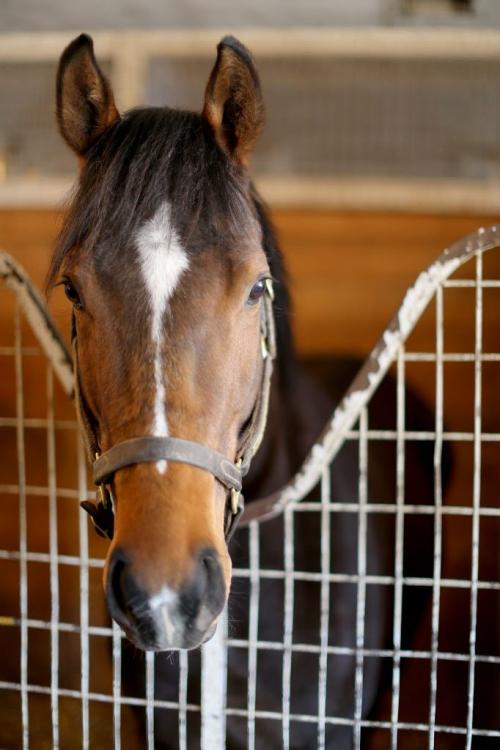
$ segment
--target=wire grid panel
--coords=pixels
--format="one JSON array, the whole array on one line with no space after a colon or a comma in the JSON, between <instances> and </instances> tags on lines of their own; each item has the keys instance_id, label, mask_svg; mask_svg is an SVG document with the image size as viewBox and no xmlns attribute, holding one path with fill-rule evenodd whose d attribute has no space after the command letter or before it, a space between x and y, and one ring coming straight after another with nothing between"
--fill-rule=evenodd
<instances>
[{"instance_id":1,"label":"wire grid panel","mask_svg":"<svg viewBox=\"0 0 500 750\"><path fill-rule=\"evenodd\" d=\"M118 627L107 618L102 592L102 567L107 545L88 529L87 517L79 510L79 502L89 497L87 468L70 394L72 386L69 357L43 306L43 302L18 265L5 254L0 254L0 275L7 285L0 296L0 406L0 441L2 452L0 479L2 522L0 529L0 641L3 655L0 665L0 748L60 748L155 748L155 715L167 715L169 736L179 748L188 747L188 715L192 715L190 732L200 740L200 654L159 656L137 653L127 644ZM188 691L188 673L192 664L197 677ZM155 684L158 670L167 687Z\"/></svg>"},{"instance_id":2,"label":"wire grid panel","mask_svg":"<svg viewBox=\"0 0 500 750\"><path fill-rule=\"evenodd\" d=\"M499 374L498 315L500 296L500 265L493 228L459 243L422 274L336 412L299 473L281 493L266 504L268 523L251 522L246 539L232 555L237 559L230 612L227 729L228 746L236 746L246 727L247 747L369 747L490 748L499 744L500 642L498 620L500 597L498 471L500 416L496 395ZM460 336L446 330L446 311L453 308L463 311ZM246 696L232 675L246 661L248 679ZM238 604L238 591L245 593L245 604Z\"/></svg>"},{"instance_id":3,"label":"wire grid panel","mask_svg":"<svg viewBox=\"0 0 500 750\"><path fill-rule=\"evenodd\" d=\"M354 54L349 58L293 53L257 59L266 101L267 125L255 152L254 167L257 177L313 178L340 177L382 177L483 180L498 179L499 149L500 97L496 84L500 71L499 59L457 60L453 54L448 60L381 57L365 59ZM9 178L73 175L73 159L61 148L50 105L57 68L55 61L4 63L0 72L0 96L10 104L3 113L0 137L0 155ZM145 62L141 85L137 88L137 77L131 74L129 58L139 59L137 49L132 48L128 56L128 67L110 61L110 57L96 46L104 72L122 81L126 91L118 91L118 106L127 108L145 103L161 106L167 105L200 111L204 88L214 62L215 43L208 56L196 52L183 58L168 58L168 40L162 56L149 55ZM117 39L115 50L123 48L123 40ZM191 45L197 51L198 41Z\"/></svg>"},{"instance_id":4,"label":"wire grid panel","mask_svg":"<svg viewBox=\"0 0 500 750\"><path fill-rule=\"evenodd\" d=\"M0 671L1 747L38 747L50 740L54 747L198 747L202 738L203 747L412 747L496 747L499 740L498 703L500 659L497 622L500 585L498 562L498 472L499 412L494 398L500 354L484 323L496 313L500 282L499 254L476 252L469 242L468 263L437 285L431 305L407 343L396 342L393 370L370 399L356 405L358 421L345 430L331 467L323 451L319 485L289 495L276 519L238 531L231 550L235 566L226 637L223 623L217 639L205 652L203 670L199 653L145 657L130 648L106 616L100 579L105 544L87 530L87 521L77 503L88 495L85 464L69 399L53 378L52 367L23 318L19 295L2 295L2 318L14 321L0 348L3 372L0 429L4 459L0 484L4 522L0 529L1 608L0 635L4 657ZM464 308L464 327L459 341L448 340L445 313L450 302ZM416 383L433 409L429 413L413 393ZM419 327L433 330L431 349L427 334L419 339Z\"/></svg>"}]
</instances>

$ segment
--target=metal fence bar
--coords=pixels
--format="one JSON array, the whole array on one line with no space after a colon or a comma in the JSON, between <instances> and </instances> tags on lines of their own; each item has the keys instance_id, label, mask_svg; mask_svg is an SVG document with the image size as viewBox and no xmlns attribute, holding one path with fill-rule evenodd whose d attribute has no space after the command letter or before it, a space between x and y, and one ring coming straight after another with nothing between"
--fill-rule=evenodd
<instances>
[{"instance_id":1,"label":"metal fence bar","mask_svg":"<svg viewBox=\"0 0 500 750\"><path fill-rule=\"evenodd\" d=\"M460 662L468 662L470 658L468 654L454 652L439 651L435 654L439 660L444 660ZM320 645L305 643L293 643L291 649L293 653L303 653L320 654L321 650ZM432 652L428 650L416 649L401 649L400 654L402 658L413 657L419 659L430 660ZM387 657L392 658L395 650L391 649L362 648L361 653L366 657ZM284 650L283 642L258 640L255 645L258 650ZM329 646L327 648L327 654L334 654L351 656L357 653L356 648L344 646ZM476 654L475 659L476 663L491 664L500 664L500 656L486 655L480 655ZM111 628L91 627L89 629L89 635L112 637L113 632ZM29 628L33 629L50 630L50 622L46 622L28 619L27 623ZM248 648L248 640L231 638L227 642L231 648ZM80 633L79 627L68 623L60 623L58 627L60 631L67 632ZM14 618L5 618L1 622L2 626L18 627L21 620ZM178 703L161 701L155 700L154 707L167 707L178 706ZM115 699L123 703L127 701L119 696Z\"/></svg>"},{"instance_id":2,"label":"metal fence bar","mask_svg":"<svg viewBox=\"0 0 500 750\"><path fill-rule=\"evenodd\" d=\"M59 668L59 631L57 626L59 621L59 586L57 557L58 553L58 533L57 508L55 438L54 421L54 392L53 373L51 365L47 363L46 389L47 405L47 457L49 500L49 540L50 564L51 627L50 631L51 641L51 704L52 726L52 741L54 750L59 750L59 699L58 694Z\"/></svg>"},{"instance_id":3,"label":"metal fence bar","mask_svg":"<svg viewBox=\"0 0 500 750\"><path fill-rule=\"evenodd\" d=\"M284 617L282 683L282 730L283 750L289 750L290 744L290 711L292 654L294 598L294 580L292 574L294 566L294 521L292 509L287 508L284 513L283 521L284 527Z\"/></svg>"},{"instance_id":4,"label":"metal fence bar","mask_svg":"<svg viewBox=\"0 0 500 750\"><path fill-rule=\"evenodd\" d=\"M473 511L472 507L461 505L442 505L442 515L452 515L473 516ZM359 507L357 502L332 502L327 505L330 512L347 512L358 513ZM403 513L411 515L415 514L434 515L434 506L424 505L407 504L401 509ZM396 513L397 509L394 503L369 503L366 508L366 513ZM313 512L318 512L318 503L305 501L299 504L292 506L294 513ZM476 510L480 516L500 517L500 508L483 506ZM79 557L68 554L58 555L58 564L79 565ZM26 492L31 496L48 496L48 488L43 488L26 485ZM27 559L42 562L49 562L49 556L45 553L27 552ZM58 488L58 495L71 499L79 499L78 491L66 491ZM0 485L0 493L17 495L19 491L18 484L14 493L13 486ZM0 556L18 559L19 550L0 550ZM233 568L233 574L237 576L249 576L249 568ZM90 567L103 567L104 561L98 558L89 558ZM303 571L294 571L294 575L308 575ZM92 497L92 493L86 493L85 497ZM447 433L442 433L444 439Z\"/></svg>"},{"instance_id":5,"label":"metal fence bar","mask_svg":"<svg viewBox=\"0 0 500 750\"><path fill-rule=\"evenodd\" d=\"M148 699L128 696L122 696L120 700L121 705L146 708ZM114 700L113 694L96 692L91 691L88 698L93 701L112 704ZM178 702L161 700L156 699L152 704L155 709L178 710ZM28 683L27 688L28 692L50 696L50 686L47 686ZM60 696L81 700L81 691L74 689L63 688L59 687L58 692ZM20 692L22 687L19 683L7 681L0 681L0 689L12 690L16 690ZM191 712L200 712L200 705L188 703L187 710Z\"/></svg>"},{"instance_id":6,"label":"metal fence bar","mask_svg":"<svg viewBox=\"0 0 500 750\"><path fill-rule=\"evenodd\" d=\"M443 290L439 287L436 293L436 322L435 327L436 353L435 390L436 395L435 418L435 425L436 439L434 445L434 531L433 576L431 638L430 691L429 714L429 750L433 750L435 739L436 706L437 694L437 671L441 576L442 550L442 483L441 479L442 469L443 427L443 361L444 337Z\"/></svg>"},{"instance_id":7,"label":"metal fence bar","mask_svg":"<svg viewBox=\"0 0 500 750\"><path fill-rule=\"evenodd\" d=\"M356 613L355 686L354 740L354 749L359 750L361 743L361 727L363 698L364 638L366 595L366 552L367 530L367 517L365 509L368 499L368 475L368 446L366 436L366 432L368 424L368 413L365 406L360 413L359 422L359 477L358 481L359 505L357 551L357 565L358 575Z\"/></svg>"},{"instance_id":8,"label":"metal fence bar","mask_svg":"<svg viewBox=\"0 0 500 750\"><path fill-rule=\"evenodd\" d=\"M330 471L326 468L323 474L321 484L321 580L320 603L320 641L319 664L318 705L318 750L324 750L325 746L326 725L325 721L326 713L328 663L329 626L330 608L330 585L329 578L331 559L330 511L328 507L331 496L331 488Z\"/></svg>"},{"instance_id":9,"label":"metal fence bar","mask_svg":"<svg viewBox=\"0 0 500 750\"><path fill-rule=\"evenodd\" d=\"M247 742L248 750L255 750L255 719L256 697L257 671L258 666L257 653L259 606L260 589L259 566L260 551L259 546L259 528L257 522L252 522L249 527L250 594L249 609L248 654L248 677L247 700L248 711L247 732Z\"/></svg>"},{"instance_id":10,"label":"metal fence bar","mask_svg":"<svg viewBox=\"0 0 500 750\"><path fill-rule=\"evenodd\" d=\"M81 706L82 732L82 750L88 750L90 743L89 708L89 666L90 662L89 655L89 565L88 542L88 527L86 515L80 512L78 521L79 525L79 557L80 589L80 629L81 675L80 682L82 695ZM87 497L86 469L85 458L81 438L79 433L76 437L77 463L77 477L79 499L81 503ZM60 555L57 562L60 563Z\"/></svg>"},{"instance_id":11,"label":"metal fence bar","mask_svg":"<svg viewBox=\"0 0 500 750\"><path fill-rule=\"evenodd\" d=\"M466 736L467 728L440 724L435 727L436 732ZM398 722L398 729L406 729L428 733L428 723L406 722ZM362 727L373 728L390 729L391 721L363 719L360 723ZM336 716L328 716L325 720L328 725L351 726L355 725L355 720ZM304 723L317 724L317 715L292 713L290 716L291 720ZM491 730L472 728L472 737L487 737L500 738L500 730ZM281 712L262 710L256 710L256 718L276 720L281 722L282 716ZM28 691L34 694L50 696L50 687L28 684ZM106 703L112 703L113 699L109 694L90 693L91 700ZM59 688L59 695L75 699L81 699L80 691ZM248 713L246 709L227 708L224 713L229 716L237 716L247 718ZM145 706L146 700L137 698L122 698L123 705L136 706ZM13 683L5 681L0 681L0 689L16 690L20 691L21 687L19 683ZM155 701L155 708L175 709L179 707L176 703L164 701ZM188 711L199 712L200 706L188 704Z\"/></svg>"},{"instance_id":12,"label":"metal fence bar","mask_svg":"<svg viewBox=\"0 0 500 750\"><path fill-rule=\"evenodd\" d=\"M364 657L392 658L394 654L393 649L378 649L366 647L360 650ZM437 659L453 662L469 662L469 655L453 652L437 651ZM402 658L414 658L424 660L430 660L431 650L401 649L400 654ZM292 646L292 652L301 653L320 654L320 645L305 643L297 643ZM328 654L352 656L357 653L357 649L352 647L328 646ZM257 649L282 651L284 647L282 641L257 641ZM475 661L479 663L500 665L500 656L488 656L476 655ZM247 640L229 639L227 644L232 648L247 648Z\"/></svg>"},{"instance_id":13,"label":"metal fence bar","mask_svg":"<svg viewBox=\"0 0 500 750\"><path fill-rule=\"evenodd\" d=\"M113 736L114 750L121 750L121 706L122 702L121 697L121 663L122 645L121 643L122 637L120 628L115 621L112 625L112 649L113 671Z\"/></svg>"},{"instance_id":14,"label":"metal fence bar","mask_svg":"<svg viewBox=\"0 0 500 750\"><path fill-rule=\"evenodd\" d=\"M475 329L475 346L476 358L474 369L474 463L472 510L472 550L470 604L469 667L468 672L467 725L466 748L470 750L472 743L474 704L476 641L477 618L478 578L479 561L480 525L479 511L481 496L481 443L480 439L482 420L481 412L482 404L482 366L480 358L482 347L483 303L483 290L481 284L483 272L483 258L482 253L476 253L476 282Z\"/></svg>"},{"instance_id":15,"label":"metal fence bar","mask_svg":"<svg viewBox=\"0 0 500 750\"><path fill-rule=\"evenodd\" d=\"M485 280L477 281L477 277L473 279L451 279L443 282L442 287L445 288L473 288L475 289L479 287L483 289L486 288L500 288L500 280Z\"/></svg>"},{"instance_id":16,"label":"metal fence bar","mask_svg":"<svg viewBox=\"0 0 500 750\"><path fill-rule=\"evenodd\" d=\"M402 510L404 505L405 459L405 447L403 435L405 422L405 371L404 346L401 345L398 352L397 363L397 423L396 486L395 549L394 568L395 573L394 590L393 635L393 646L394 650L392 676L391 727L391 744L392 750L397 750L397 726L399 710L400 690L401 635L402 613L404 523L405 516Z\"/></svg>"},{"instance_id":17,"label":"metal fence bar","mask_svg":"<svg viewBox=\"0 0 500 750\"><path fill-rule=\"evenodd\" d=\"M469 662L471 656L462 653L437 651L437 659L459 662ZM319 645L307 643L293 643L292 648L292 653L309 653L319 655L321 650ZM401 649L400 654L402 658L412 657L424 660L430 660L431 650L414 649ZM392 658L394 654L393 649L362 648L361 652L364 657L385 657ZM282 651L284 647L282 642L258 640L255 647L260 650L267 650ZM328 654L352 656L358 652L355 647L329 646L327 650ZM480 655L476 654L475 659L476 663L500 665L500 656ZM231 648L241 648L248 650L248 640L230 638L227 642ZM27 623L29 628L46 630L50 630L50 623L45 623L28 618ZM179 703L170 701L163 701L156 699L152 704L157 708L167 708L178 707ZM90 634L106 637L112 637L112 629L106 630L102 628L89 628ZM59 624L59 630L66 632L79 632L78 626L67 624ZM19 621L9 617L7 622L3 619L2 626L19 626ZM127 703L128 698L120 697L115 699L122 703ZM147 705L145 700L138 705ZM192 710L188 704L187 710Z\"/></svg>"},{"instance_id":18,"label":"metal fence bar","mask_svg":"<svg viewBox=\"0 0 500 750\"><path fill-rule=\"evenodd\" d=\"M147 651L145 657L146 685L146 724L147 746L148 750L154 750L154 702L155 680L155 653L151 651Z\"/></svg>"},{"instance_id":19,"label":"metal fence bar","mask_svg":"<svg viewBox=\"0 0 500 750\"><path fill-rule=\"evenodd\" d=\"M406 440L417 440L434 441L436 432L428 430L408 430L403 433ZM367 432L367 438L373 440L397 440L397 432L393 430L374 429ZM451 441L474 441L474 433L465 431L451 431L442 433L444 438ZM443 362L453 361L475 362L476 358L472 353L462 355L443 355ZM47 421L43 419L27 419L23 420L25 428L34 428L47 429ZM418 354L405 356L406 361L418 361L435 362L435 355L424 354L421 358ZM493 433L483 432L479 438L484 442L500 442L500 433ZM0 427L16 427L16 417L0 418ZM54 425L59 429L77 430L73 422L58 422ZM500 355L490 354L479 358L483 362L500 362ZM355 430L348 430L345 435L345 440L359 440L359 432ZM15 485L7 485L11 492L18 491L13 489Z\"/></svg>"},{"instance_id":20,"label":"metal fence bar","mask_svg":"<svg viewBox=\"0 0 500 750\"><path fill-rule=\"evenodd\" d=\"M179 654L179 750L187 750L187 698L188 676L188 655L186 651L181 651Z\"/></svg>"},{"instance_id":21,"label":"metal fence bar","mask_svg":"<svg viewBox=\"0 0 500 750\"><path fill-rule=\"evenodd\" d=\"M466 736L467 732L466 728L441 724L435 726L436 732ZM363 728L373 728L390 729L391 725L390 721L363 719L360 723ZM398 729L413 730L428 733L428 723L398 722ZM344 717L328 716L325 720L328 725L353 726L356 721ZM312 724L317 724L317 715L291 713L290 718L294 721ZM491 730L472 728L472 737L483 737L500 738L500 730ZM256 717L260 719L268 719L282 721L282 713L274 711L256 710ZM50 687L33 685L28 685L29 692L36 694L50 696ZM237 716L247 718L248 713L246 709L227 708L225 714L229 716ZM112 703L112 696L105 694L91 693L90 696L92 700L108 703ZM67 689L59 689L59 695L77 699L81 697L79 691ZM0 681L0 689L20 690L20 684ZM146 701L135 698L127 698L123 703L132 706L144 706ZM174 709L178 707L176 703L163 702L155 702L155 707L161 708ZM188 711L200 711L200 706L188 705Z\"/></svg>"},{"instance_id":22,"label":"metal fence bar","mask_svg":"<svg viewBox=\"0 0 500 750\"><path fill-rule=\"evenodd\" d=\"M23 750L27 750L29 746L29 714L28 691L28 589L27 548L27 521L26 488L25 444L24 435L24 395L23 376L21 318L21 307L19 298L16 298L15 319L15 347L16 351L15 362L16 392L16 439L17 445L19 496L19 533L20 607L20 672L21 694L22 736Z\"/></svg>"},{"instance_id":23,"label":"metal fence bar","mask_svg":"<svg viewBox=\"0 0 500 750\"><path fill-rule=\"evenodd\" d=\"M471 579L453 579L444 577L440 579L440 588L450 588L467 589L472 587ZM318 572L294 571L291 577L294 581L322 582L322 574ZM408 586L427 586L432 587L434 579L430 577L403 576L402 583ZM357 584L361 578L356 574L331 573L327 577L330 582L351 583ZM368 574L363 578L367 584L394 585L395 577L388 575L376 575ZM259 574L260 578L282 580L286 577L284 571L269 569L262 569ZM485 590L500 591L500 582L477 580L477 590ZM26 560L36 562L49 562L49 555L45 553L26 553ZM104 626L89 626L89 634L94 635L111 635L112 629ZM12 551L0 550L0 559L20 560L20 551ZM58 560L59 564L66 564L72 566L78 566L78 558L59 555ZM248 578L251 570L245 569L235 569L234 578ZM58 623L60 629L79 631L79 626L67 623ZM89 558L89 567L98 568L103 568L103 561ZM29 627L35 627L37 622L41 623L43 621L28 618ZM471 513L458 514L468 517ZM18 622L18 618L12 618L14 622ZM365 511L368 515L369 505ZM498 514L491 514L497 518ZM484 514L487 518L490 514ZM443 516L445 509L443 505Z\"/></svg>"},{"instance_id":24,"label":"metal fence bar","mask_svg":"<svg viewBox=\"0 0 500 750\"><path fill-rule=\"evenodd\" d=\"M226 733L225 718L228 712L226 699L227 679L227 606L220 617L215 634L211 640L202 646L201 700L202 704L201 743L200 750L212 750L216 748L224 748L226 743L225 738Z\"/></svg>"}]
</instances>

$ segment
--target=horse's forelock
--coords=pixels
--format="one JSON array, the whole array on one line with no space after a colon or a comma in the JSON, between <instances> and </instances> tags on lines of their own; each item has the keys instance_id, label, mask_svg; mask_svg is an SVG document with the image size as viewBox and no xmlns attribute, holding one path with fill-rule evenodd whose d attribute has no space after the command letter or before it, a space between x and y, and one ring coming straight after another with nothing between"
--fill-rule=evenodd
<instances>
[{"instance_id":1,"label":"horse's forelock","mask_svg":"<svg viewBox=\"0 0 500 750\"><path fill-rule=\"evenodd\" d=\"M54 282L67 255L81 246L102 265L118 260L123 263L125 250L132 247L132 239L141 225L152 217L165 200L169 201L172 220L177 231L191 251L221 244L234 244L245 231L253 209L248 193L248 178L218 147L202 118L197 114L167 109L149 108L132 111L124 116L97 141L89 152L55 249L47 281L48 288Z\"/></svg>"}]
</instances>

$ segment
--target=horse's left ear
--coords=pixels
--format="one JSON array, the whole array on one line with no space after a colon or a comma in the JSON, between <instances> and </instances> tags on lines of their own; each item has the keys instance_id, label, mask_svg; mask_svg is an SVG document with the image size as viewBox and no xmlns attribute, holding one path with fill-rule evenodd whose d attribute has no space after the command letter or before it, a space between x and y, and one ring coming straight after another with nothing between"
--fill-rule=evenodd
<instances>
[{"instance_id":1,"label":"horse's left ear","mask_svg":"<svg viewBox=\"0 0 500 750\"><path fill-rule=\"evenodd\" d=\"M244 167L248 166L250 156L264 123L264 107L259 79L254 62L247 48L232 36L225 36L217 47L217 58L206 88L203 116L212 128L219 146Z\"/></svg>"},{"instance_id":2,"label":"horse's left ear","mask_svg":"<svg viewBox=\"0 0 500 750\"><path fill-rule=\"evenodd\" d=\"M100 68L95 58L92 38L85 34L81 34L69 44L62 54L58 68L56 86L56 110L59 129L64 139L79 157L84 157L86 152L99 136L119 118L110 84Z\"/></svg>"}]
</instances>

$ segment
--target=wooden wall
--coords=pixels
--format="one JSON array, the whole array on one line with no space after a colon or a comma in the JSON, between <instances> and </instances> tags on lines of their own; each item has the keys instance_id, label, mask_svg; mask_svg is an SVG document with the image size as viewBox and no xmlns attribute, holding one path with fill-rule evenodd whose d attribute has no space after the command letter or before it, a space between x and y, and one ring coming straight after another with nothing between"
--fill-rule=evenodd
<instances>
[{"instance_id":1,"label":"wooden wall","mask_svg":"<svg viewBox=\"0 0 500 750\"><path fill-rule=\"evenodd\" d=\"M498 220L495 216L454 216L291 210L279 209L272 213L280 238L291 277L295 311L293 321L299 349L302 353L335 352L351 352L364 355L369 352L395 311L406 289L420 271L451 243L482 225L487 226ZM47 211L2 211L0 215L0 248L8 251L23 265L38 284L42 283L60 220L60 213ZM458 309L449 321L450 331L460 326ZM54 309L58 319L65 308L57 305Z\"/></svg>"}]
</instances>

